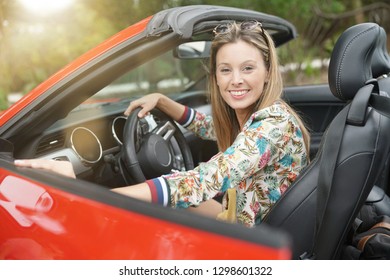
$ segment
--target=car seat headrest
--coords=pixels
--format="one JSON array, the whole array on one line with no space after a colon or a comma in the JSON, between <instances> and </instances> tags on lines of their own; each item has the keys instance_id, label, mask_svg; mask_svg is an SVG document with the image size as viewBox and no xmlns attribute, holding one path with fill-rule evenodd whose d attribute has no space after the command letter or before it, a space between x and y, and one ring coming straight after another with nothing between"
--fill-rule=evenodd
<instances>
[{"instance_id":1,"label":"car seat headrest","mask_svg":"<svg viewBox=\"0 0 390 280\"><path fill-rule=\"evenodd\" d=\"M331 56L328 75L329 85L333 95L340 99L345 101L352 100L359 89L364 86L366 81L373 78L371 65L374 52L377 47L380 33L380 27L374 23L362 23L351 27L344 31L336 43Z\"/></svg>"},{"instance_id":2,"label":"car seat headrest","mask_svg":"<svg viewBox=\"0 0 390 280\"><path fill-rule=\"evenodd\" d=\"M380 28L380 32L378 40L378 44L372 58L372 74L374 78L377 78L385 74L386 74L390 73L390 58L387 49L387 37L386 32L381 26Z\"/></svg>"}]
</instances>

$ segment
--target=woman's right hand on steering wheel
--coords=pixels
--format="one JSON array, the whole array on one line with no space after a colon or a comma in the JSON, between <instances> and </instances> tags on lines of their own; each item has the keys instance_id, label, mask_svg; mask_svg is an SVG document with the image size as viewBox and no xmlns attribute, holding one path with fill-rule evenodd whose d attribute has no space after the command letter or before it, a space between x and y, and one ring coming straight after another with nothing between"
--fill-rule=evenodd
<instances>
[{"instance_id":1,"label":"woman's right hand on steering wheel","mask_svg":"<svg viewBox=\"0 0 390 280\"><path fill-rule=\"evenodd\" d=\"M173 120L178 121L182 116L185 110L185 106L179 103L160 93L152 93L132 101L124 113L128 117L132 111L139 107L143 108L138 112L138 117L141 118L145 117L150 111L156 108L163 112L173 119Z\"/></svg>"},{"instance_id":2,"label":"woman's right hand on steering wheel","mask_svg":"<svg viewBox=\"0 0 390 280\"><path fill-rule=\"evenodd\" d=\"M156 107L157 107L159 101L163 95L159 93L152 93L135 100L130 103L128 107L124 113L127 116L129 116L133 110L139 107L143 108L138 112L138 117L141 118L145 117L150 111Z\"/></svg>"}]
</instances>

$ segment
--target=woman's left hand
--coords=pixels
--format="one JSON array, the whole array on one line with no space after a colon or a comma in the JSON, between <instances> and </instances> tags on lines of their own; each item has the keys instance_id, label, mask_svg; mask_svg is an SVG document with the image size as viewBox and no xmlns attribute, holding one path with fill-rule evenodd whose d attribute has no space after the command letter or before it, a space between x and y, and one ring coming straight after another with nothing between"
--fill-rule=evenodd
<instances>
[{"instance_id":1,"label":"woman's left hand","mask_svg":"<svg viewBox=\"0 0 390 280\"><path fill-rule=\"evenodd\" d=\"M51 171L62 175L67 177L76 178L71 162L67 161L60 161L44 159L25 159L21 160L15 160L14 162L16 166L21 167L26 167Z\"/></svg>"}]
</instances>

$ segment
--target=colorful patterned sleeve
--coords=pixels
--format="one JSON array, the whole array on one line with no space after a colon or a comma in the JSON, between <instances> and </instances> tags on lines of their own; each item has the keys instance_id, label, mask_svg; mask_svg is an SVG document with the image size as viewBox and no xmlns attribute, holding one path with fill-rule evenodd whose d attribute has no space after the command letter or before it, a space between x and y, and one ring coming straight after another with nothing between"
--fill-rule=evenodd
<instances>
[{"instance_id":1,"label":"colorful patterned sleeve","mask_svg":"<svg viewBox=\"0 0 390 280\"><path fill-rule=\"evenodd\" d=\"M216 140L212 118L212 117L202 113L198 112L191 108L186 106L183 114L181 118L178 122L179 124L195 133L199 137L206 140Z\"/></svg>"},{"instance_id":2,"label":"colorful patterned sleeve","mask_svg":"<svg viewBox=\"0 0 390 280\"><path fill-rule=\"evenodd\" d=\"M251 176L260 170L284 156L283 149L280 148L280 144L283 140L283 134L280 130L281 121L271 122L264 120L259 122L255 122L246 130L240 133L233 144L225 152L221 152L217 154L206 163L201 163L193 171L178 172L155 179L147 181L151 191L153 202L159 203L165 205L170 205L175 208L186 208L193 205L198 205L203 201L210 199L220 192L224 192L230 187L237 187L242 180Z\"/></svg>"}]
</instances>

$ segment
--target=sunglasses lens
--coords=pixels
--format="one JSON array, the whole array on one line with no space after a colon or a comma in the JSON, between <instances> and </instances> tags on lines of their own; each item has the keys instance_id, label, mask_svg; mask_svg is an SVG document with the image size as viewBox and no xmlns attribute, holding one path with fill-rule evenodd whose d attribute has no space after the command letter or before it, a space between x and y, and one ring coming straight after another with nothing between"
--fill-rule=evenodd
<instances>
[{"instance_id":1,"label":"sunglasses lens","mask_svg":"<svg viewBox=\"0 0 390 280\"><path fill-rule=\"evenodd\" d=\"M256 21L252 20L253 21L246 21L241 23L241 30L251 30L255 29L259 24L261 27L261 23L260 23Z\"/></svg>"},{"instance_id":2,"label":"sunglasses lens","mask_svg":"<svg viewBox=\"0 0 390 280\"><path fill-rule=\"evenodd\" d=\"M225 24L220 24L222 25L217 25L219 26L215 27L214 32L216 34L224 34L229 32L231 28L230 27L229 25Z\"/></svg>"}]
</instances>

